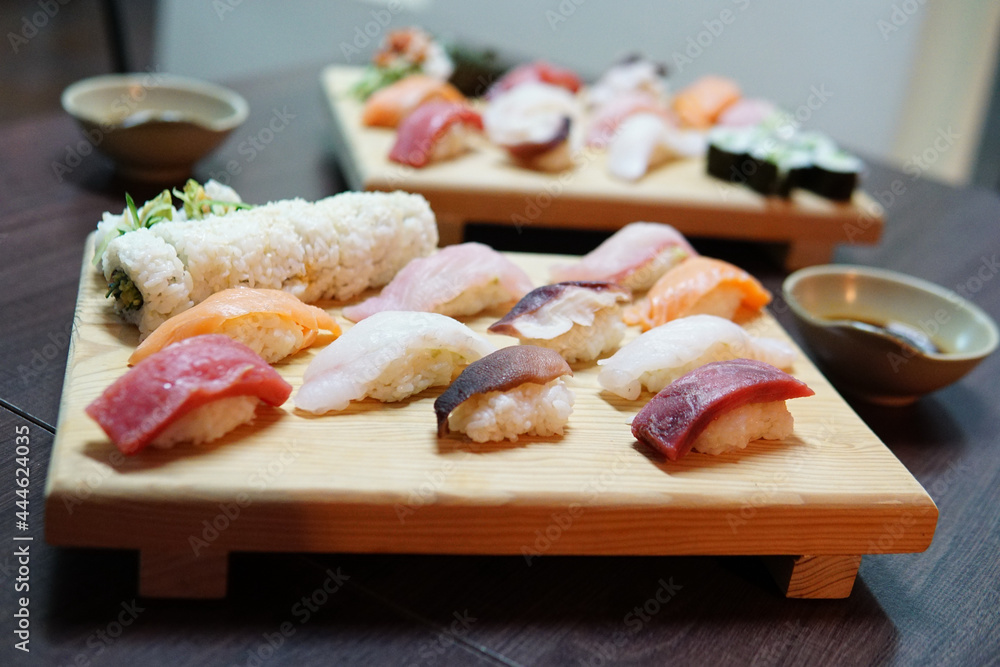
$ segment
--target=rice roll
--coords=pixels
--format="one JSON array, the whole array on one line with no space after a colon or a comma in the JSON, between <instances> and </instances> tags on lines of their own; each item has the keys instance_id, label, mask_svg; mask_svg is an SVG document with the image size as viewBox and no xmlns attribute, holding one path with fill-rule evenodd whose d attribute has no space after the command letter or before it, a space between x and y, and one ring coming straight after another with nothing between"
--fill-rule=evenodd
<instances>
[{"instance_id":1,"label":"rice roll","mask_svg":"<svg viewBox=\"0 0 1000 667\"><path fill-rule=\"evenodd\" d=\"M224 335L209 334L192 337L170 345L141 361L116 381L85 409L124 454L131 455L150 445L166 449L179 442L203 443L216 439L253 418L257 404L261 401L279 407L289 396L293 388L258 355L246 346Z\"/></svg>"},{"instance_id":2,"label":"rice roll","mask_svg":"<svg viewBox=\"0 0 1000 667\"><path fill-rule=\"evenodd\" d=\"M554 282L575 281L605 281L617 283L633 291L647 290L667 271L697 253L681 233L670 225L652 222L633 222L624 226L574 264L552 266L550 274Z\"/></svg>"},{"instance_id":3,"label":"rice roll","mask_svg":"<svg viewBox=\"0 0 1000 667\"><path fill-rule=\"evenodd\" d=\"M350 402L368 397L385 402L400 401L429 387L449 384L461 368L496 349L488 340L452 318L434 313L386 311L374 314L346 331L343 335L318 353L305 370L302 385L294 397L297 409L316 414L347 409Z\"/></svg>"},{"instance_id":4,"label":"rice roll","mask_svg":"<svg viewBox=\"0 0 1000 667\"><path fill-rule=\"evenodd\" d=\"M804 383L778 369L763 362L745 359L734 359L706 364L677 379L647 403L632 421L632 433L639 440L673 461L677 461L693 449L707 454L717 454L746 447L749 442L759 439L780 440L793 434L794 421L785 404L787 399L811 396L815 393Z\"/></svg>"},{"instance_id":5,"label":"rice roll","mask_svg":"<svg viewBox=\"0 0 1000 667\"><path fill-rule=\"evenodd\" d=\"M528 434L542 436L561 435L572 410L574 396L561 377L573 374L566 361L553 350L529 345L518 345L500 349L469 365L434 403L439 438L454 432L463 432L476 442L507 440L517 441L519 435Z\"/></svg>"},{"instance_id":6,"label":"rice roll","mask_svg":"<svg viewBox=\"0 0 1000 667\"><path fill-rule=\"evenodd\" d=\"M534 345L555 350L569 363L592 360L604 353L616 349L624 336L625 328L621 318L621 304L631 300L630 290L613 283L599 282L570 281L536 288L523 297L504 317L490 326L488 332L518 337L522 344Z\"/></svg>"},{"instance_id":7,"label":"rice roll","mask_svg":"<svg viewBox=\"0 0 1000 667\"><path fill-rule=\"evenodd\" d=\"M323 309L305 304L290 293L279 290L248 288L231 288L211 295L199 304L168 319L140 344L129 358L129 364L133 365L171 344L187 338L208 333L224 334L246 345L269 363L274 363L313 344L321 331L326 331L336 337L341 331L335 320Z\"/></svg>"},{"instance_id":8,"label":"rice roll","mask_svg":"<svg viewBox=\"0 0 1000 667\"><path fill-rule=\"evenodd\" d=\"M684 374L709 362L738 358L756 359L783 369L790 368L797 356L794 348L780 340L753 336L740 326L727 319L712 315L691 315L667 323L647 331L621 348L609 358L597 362L602 367L597 380L604 389L629 400L639 399L642 387L655 394Z\"/></svg>"},{"instance_id":9,"label":"rice roll","mask_svg":"<svg viewBox=\"0 0 1000 667\"><path fill-rule=\"evenodd\" d=\"M752 276L742 269L722 260L700 256L687 259L664 274L650 289L646 296L625 310L624 319L628 325L639 324L644 331L679 318L697 314L712 314L731 320L744 319L757 313L771 301L771 294Z\"/></svg>"},{"instance_id":10,"label":"rice roll","mask_svg":"<svg viewBox=\"0 0 1000 667\"><path fill-rule=\"evenodd\" d=\"M448 246L428 257L415 260L405 266L379 295L343 309L343 315L354 323L381 311L411 311L434 312L455 317L472 315L486 309L515 302L533 288L531 280L523 270L508 259L488 246L472 242Z\"/></svg>"}]
</instances>

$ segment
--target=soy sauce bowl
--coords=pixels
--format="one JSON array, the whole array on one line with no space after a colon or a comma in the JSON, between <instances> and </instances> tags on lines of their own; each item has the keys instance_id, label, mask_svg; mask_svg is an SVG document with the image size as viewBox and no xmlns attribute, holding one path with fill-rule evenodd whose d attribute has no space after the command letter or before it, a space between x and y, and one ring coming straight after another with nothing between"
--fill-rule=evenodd
<instances>
[{"instance_id":1,"label":"soy sauce bowl","mask_svg":"<svg viewBox=\"0 0 1000 667\"><path fill-rule=\"evenodd\" d=\"M787 277L783 284L783 293L799 328L820 367L836 386L845 392L871 402L887 405L908 405L924 395L954 383L970 371L997 348L1000 335L993 319L979 307L955 293L928 281L888 270L848 265L821 265L799 270ZM926 349L927 341L933 342L936 350Z\"/></svg>"},{"instance_id":2,"label":"soy sauce bowl","mask_svg":"<svg viewBox=\"0 0 1000 667\"><path fill-rule=\"evenodd\" d=\"M61 99L63 107L79 124L87 143L114 160L119 173L126 179L150 183L179 184L192 172L194 165L212 151L248 117L248 106L243 97L231 90L205 81L153 72L148 73L104 75L76 82L65 89Z\"/></svg>"}]
</instances>

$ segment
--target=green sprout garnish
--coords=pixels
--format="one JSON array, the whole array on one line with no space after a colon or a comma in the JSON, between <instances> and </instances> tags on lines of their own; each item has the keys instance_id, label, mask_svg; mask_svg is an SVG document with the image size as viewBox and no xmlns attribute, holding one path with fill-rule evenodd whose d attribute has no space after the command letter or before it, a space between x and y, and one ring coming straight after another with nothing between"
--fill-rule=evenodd
<instances>
[{"instance_id":1,"label":"green sprout garnish","mask_svg":"<svg viewBox=\"0 0 1000 667\"><path fill-rule=\"evenodd\" d=\"M189 179L181 192L175 188L172 193L183 202L184 209L189 219L202 219L208 215L214 215L221 216L237 210L253 209L252 205L241 202L223 201L209 198L205 192L204 187L193 179Z\"/></svg>"},{"instance_id":2,"label":"green sprout garnish","mask_svg":"<svg viewBox=\"0 0 1000 667\"><path fill-rule=\"evenodd\" d=\"M362 101L366 100L371 94L380 89L398 81L410 75L421 72L421 67L419 63L402 62L383 67L372 65L367 66L361 78L351 89L351 93Z\"/></svg>"},{"instance_id":3,"label":"green sprout garnish","mask_svg":"<svg viewBox=\"0 0 1000 667\"><path fill-rule=\"evenodd\" d=\"M137 310L141 308L143 304L143 296L139 290L125 272L125 271L119 268L112 271L111 280L108 284L108 290L105 297L114 297L123 310Z\"/></svg>"}]
</instances>

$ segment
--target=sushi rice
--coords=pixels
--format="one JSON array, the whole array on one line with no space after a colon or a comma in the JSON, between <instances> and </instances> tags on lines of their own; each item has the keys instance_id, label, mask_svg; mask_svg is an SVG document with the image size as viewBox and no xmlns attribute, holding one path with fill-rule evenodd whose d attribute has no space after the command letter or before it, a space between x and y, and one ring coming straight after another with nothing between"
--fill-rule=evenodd
<instances>
[{"instance_id":1,"label":"sushi rice","mask_svg":"<svg viewBox=\"0 0 1000 667\"><path fill-rule=\"evenodd\" d=\"M161 449L168 449L179 443L203 444L219 438L243 424L252 421L255 415L255 411L260 399L255 396L233 396L206 404L189 412L166 427L149 445Z\"/></svg>"},{"instance_id":2,"label":"sushi rice","mask_svg":"<svg viewBox=\"0 0 1000 667\"><path fill-rule=\"evenodd\" d=\"M752 441L757 439L780 440L792 435L794 425L794 420L784 400L749 404L733 410L713 420L696 438L692 446L694 450L713 455L744 448Z\"/></svg>"},{"instance_id":3,"label":"sushi rice","mask_svg":"<svg viewBox=\"0 0 1000 667\"><path fill-rule=\"evenodd\" d=\"M529 382L507 391L496 391L475 395L459 405L448 417L448 428L456 432L464 432L475 442L499 441L506 439L517 441L519 435L524 434L542 436L561 435L572 411L575 396L560 377L543 385Z\"/></svg>"}]
</instances>

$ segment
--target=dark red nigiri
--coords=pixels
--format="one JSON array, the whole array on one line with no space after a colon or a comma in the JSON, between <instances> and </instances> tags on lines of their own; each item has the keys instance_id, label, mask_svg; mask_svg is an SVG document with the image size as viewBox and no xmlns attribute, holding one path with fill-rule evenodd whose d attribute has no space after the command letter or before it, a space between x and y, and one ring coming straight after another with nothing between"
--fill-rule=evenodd
<instances>
[{"instance_id":1,"label":"dark red nigiri","mask_svg":"<svg viewBox=\"0 0 1000 667\"><path fill-rule=\"evenodd\" d=\"M751 404L781 402L787 399L809 396L815 394L806 384L775 367L763 362L745 359L708 363L679 378L656 395L638 414L632 422L632 432L635 437L663 454L670 460L678 460L689 452L697 439L714 421L730 412Z\"/></svg>"},{"instance_id":2,"label":"dark red nigiri","mask_svg":"<svg viewBox=\"0 0 1000 667\"><path fill-rule=\"evenodd\" d=\"M482 131L483 123L480 114L465 104L438 100L425 103L404 118L398 129L396 140L389 154L390 160L415 167L423 167L435 159L446 159L467 149L464 138L460 137L456 138L456 145L442 146L441 142L451 132L460 127L475 131Z\"/></svg>"},{"instance_id":3,"label":"dark red nigiri","mask_svg":"<svg viewBox=\"0 0 1000 667\"><path fill-rule=\"evenodd\" d=\"M196 409L225 398L244 396L256 397L271 405L280 405L289 397L292 387L274 369L248 347L224 335L208 334L186 339L170 345L140 362L115 382L98 398L86 407L87 414L95 420L124 454L134 454L153 442L172 423Z\"/></svg>"}]
</instances>

